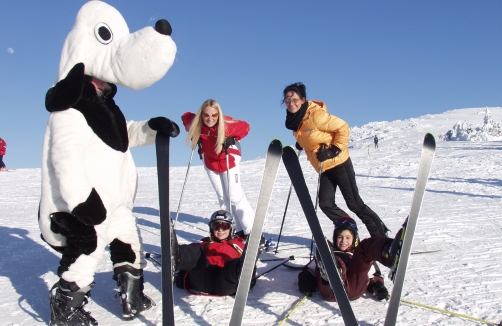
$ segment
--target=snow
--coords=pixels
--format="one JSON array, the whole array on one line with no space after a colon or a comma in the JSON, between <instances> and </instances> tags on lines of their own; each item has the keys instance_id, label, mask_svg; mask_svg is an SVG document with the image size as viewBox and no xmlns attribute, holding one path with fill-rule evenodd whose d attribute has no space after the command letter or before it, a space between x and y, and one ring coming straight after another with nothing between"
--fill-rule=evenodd
<instances>
[{"instance_id":1,"label":"snow","mask_svg":"<svg viewBox=\"0 0 502 326\"><path fill-rule=\"evenodd\" d=\"M501 269L502 239L502 175L500 169L502 158L502 137L486 132L481 138L487 108L471 108L391 122L373 122L351 130L351 155L361 196L367 205L377 212L394 234L409 212L421 151L421 141L426 132L432 132L437 138L437 149L413 244L413 251L439 251L410 257L403 293L403 299L498 323L502 318L502 273ZM0 174L3 190L0 196L0 289L1 325L28 325L49 324L48 290L58 279L56 272L60 257L41 240L36 220L40 191L40 169L19 169ZM130 322L121 321L119 300L114 300L115 290L110 259L108 252L97 270L91 301L86 307L101 325L161 325L161 272L150 262L145 270L145 293L157 302L157 306ZM250 291L243 321L245 325L277 325L302 298L297 287L297 270L281 267L260 278L255 288ZM197 165L191 168L176 229L180 242L187 243L198 240L208 233L207 218L218 208L216 198L203 168ZM229 297L192 296L175 287L175 312L177 325L228 325L234 299ZM147 252L160 252L160 246L156 168L138 168L139 184L134 210ZM278 256L308 256L308 250L300 247L310 245L311 234L294 192L290 201L279 248ZM325 302L317 291L294 311L285 325L344 325L336 303ZM264 228L266 238L277 239L290 186L286 171L281 163ZM402 303L398 317L398 325L475 325L472 321ZM351 303L361 325L383 325L387 304L364 297ZM242 183L251 205L255 207L260 187L264 158L242 162ZM171 171L171 213L175 216L187 167L173 167ZM468 126L479 136L468 140L446 141L444 135L456 125L459 131L466 131ZM311 194L315 198L317 174L302 155L301 162ZM487 123L495 127L502 119L502 108L488 108L490 115ZM327 236L331 237L332 223L319 211L320 220ZM351 214L359 224L361 238L367 237L368 233L358 218ZM374 150L373 137L376 133L379 138L379 150ZM337 203L345 209L343 199L337 194ZM294 144L293 137L283 140L283 144ZM259 263L259 270L265 270L265 263ZM386 281L390 293L392 288L391 281ZM263 144L264 154L268 144ZM384 275L389 270L382 267Z\"/></svg>"}]
</instances>

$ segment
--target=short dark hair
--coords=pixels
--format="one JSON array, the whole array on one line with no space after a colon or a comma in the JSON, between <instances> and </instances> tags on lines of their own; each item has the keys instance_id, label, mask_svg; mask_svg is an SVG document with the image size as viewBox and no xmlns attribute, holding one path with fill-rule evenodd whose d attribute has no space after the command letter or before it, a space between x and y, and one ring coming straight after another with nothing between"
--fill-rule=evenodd
<instances>
[{"instance_id":1,"label":"short dark hair","mask_svg":"<svg viewBox=\"0 0 502 326\"><path fill-rule=\"evenodd\" d=\"M292 91L299 95L301 99L302 98L305 98L306 100L306 86L301 82L296 82L286 87L283 91L283 97L285 98L287 93L291 91Z\"/></svg>"}]
</instances>

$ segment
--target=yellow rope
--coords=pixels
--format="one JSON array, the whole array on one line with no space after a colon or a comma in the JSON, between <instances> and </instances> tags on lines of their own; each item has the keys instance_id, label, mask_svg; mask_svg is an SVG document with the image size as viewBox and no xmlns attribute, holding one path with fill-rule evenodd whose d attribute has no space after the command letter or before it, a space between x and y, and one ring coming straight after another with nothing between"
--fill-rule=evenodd
<instances>
[{"instance_id":1,"label":"yellow rope","mask_svg":"<svg viewBox=\"0 0 502 326\"><path fill-rule=\"evenodd\" d=\"M400 301L407 304L416 306L451 315L483 323L490 325L494 325L498 326L502 325L502 323L499 323L488 321L470 316L450 311L430 306L410 301L402 299ZM293 308L278 324L278 326L283 324L303 302L307 299L308 295L305 295Z\"/></svg>"},{"instance_id":2,"label":"yellow rope","mask_svg":"<svg viewBox=\"0 0 502 326\"><path fill-rule=\"evenodd\" d=\"M296 309L307 299L308 295L305 295L293 308L284 318L284 319L280 321L278 325L282 325Z\"/></svg>"},{"instance_id":3,"label":"yellow rope","mask_svg":"<svg viewBox=\"0 0 502 326\"><path fill-rule=\"evenodd\" d=\"M407 304L413 305L432 310L447 314L479 322L484 323L490 325L499 325L501 324L480 319L466 315L446 310L414 302L402 299L400 301Z\"/></svg>"}]
</instances>

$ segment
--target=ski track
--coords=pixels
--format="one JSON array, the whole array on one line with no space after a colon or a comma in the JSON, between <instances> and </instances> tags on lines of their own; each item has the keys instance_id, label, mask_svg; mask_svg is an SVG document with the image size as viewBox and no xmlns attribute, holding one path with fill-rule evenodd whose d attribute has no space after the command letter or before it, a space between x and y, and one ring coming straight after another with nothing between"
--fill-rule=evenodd
<instances>
[{"instance_id":1,"label":"ski track","mask_svg":"<svg viewBox=\"0 0 502 326\"><path fill-rule=\"evenodd\" d=\"M359 138L351 141L351 155L361 196L367 205L380 215L394 236L409 212L420 156L421 139L426 132L432 132L437 138L437 150L416 230L412 251L441 250L438 252L410 256L402 298L411 301L495 322L502 321L502 276L500 255L502 251L502 221L499 214L502 204L502 175L499 168L502 157L502 142L447 142L438 139L457 121L481 122L483 109L463 109L408 120L389 122L375 122L358 128L351 133ZM55 273L60 257L41 240L36 219L40 194L40 169L17 169L12 173L0 173L0 181L5 187L0 196L0 252L3 262L0 266L0 310L3 316L0 325L27 325L48 324L50 313L47 299L48 289L59 279ZM280 267L259 279L255 288L250 291L243 321L243 325L276 325L302 299L297 286L298 270ZM103 325L161 325L161 272L150 262L145 270L145 291L158 305L137 319L126 323L121 320L119 301L113 299L115 289L110 258L107 251L97 271L91 301L86 308ZM180 244L197 241L208 234L207 219L218 207L212 187L202 166L192 166L176 228ZM174 288L176 323L180 325L227 325L234 300L230 297L195 296ZM147 252L160 252L160 239L156 168L138 168L139 184L134 209ZM279 247L279 256L308 256L311 235L293 189ZM294 311L285 325L344 325L336 303L325 301L317 291ZM281 163L264 228L265 237L277 240L291 183ZM397 325L476 325L476 322L401 303ZM376 302L366 296L351 303L360 325L383 325L387 306L386 302ZM242 162L242 185L252 206L256 205L265 160L261 158ZM170 213L175 217L187 167L171 167ZM303 153L300 160L311 195L315 201L318 176ZM361 239L367 237L368 233L358 218L347 209L341 196L337 193L337 203L359 223ZM320 221L327 237L332 237L332 222L318 210ZM502 121L502 109L491 109L494 121ZM380 150L373 150L372 136L378 133ZM258 262L259 269L278 264ZM390 293L393 286L386 281ZM294 142L291 137L282 143ZM383 276L389 269L382 267ZM268 144L263 144L264 153Z\"/></svg>"}]
</instances>

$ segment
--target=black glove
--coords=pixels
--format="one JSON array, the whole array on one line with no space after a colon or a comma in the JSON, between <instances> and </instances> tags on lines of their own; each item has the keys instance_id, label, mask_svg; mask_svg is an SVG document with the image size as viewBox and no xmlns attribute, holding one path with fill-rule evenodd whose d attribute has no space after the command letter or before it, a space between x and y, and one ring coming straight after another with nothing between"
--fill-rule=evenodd
<instances>
[{"instance_id":1,"label":"black glove","mask_svg":"<svg viewBox=\"0 0 502 326\"><path fill-rule=\"evenodd\" d=\"M74 216L66 212L55 212L50 215L51 221L51 230L55 233L61 234L67 238L67 245L77 249L83 253L88 255L95 251L97 247L97 237L96 232L93 226L86 225L81 222Z\"/></svg>"},{"instance_id":2,"label":"black glove","mask_svg":"<svg viewBox=\"0 0 502 326\"><path fill-rule=\"evenodd\" d=\"M307 267L303 267L305 268L299 273L298 278L298 282L299 290L300 292L309 296L312 296L312 293L315 292L317 283L316 277L309 271Z\"/></svg>"},{"instance_id":3,"label":"black glove","mask_svg":"<svg viewBox=\"0 0 502 326\"><path fill-rule=\"evenodd\" d=\"M231 146L236 144L236 139L233 137L227 137L229 138L225 138L225 140L223 144L224 149L226 150Z\"/></svg>"},{"instance_id":4,"label":"black glove","mask_svg":"<svg viewBox=\"0 0 502 326\"><path fill-rule=\"evenodd\" d=\"M297 150L302 151L303 149L297 141L295 145L295 146Z\"/></svg>"},{"instance_id":5,"label":"black glove","mask_svg":"<svg viewBox=\"0 0 502 326\"><path fill-rule=\"evenodd\" d=\"M54 87L50 88L46 94L45 105L47 110L50 112L62 111L73 107L81 98L84 86L84 73L85 67L83 63L77 63L69 72L66 77L58 82Z\"/></svg>"},{"instance_id":6,"label":"black glove","mask_svg":"<svg viewBox=\"0 0 502 326\"><path fill-rule=\"evenodd\" d=\"M107 212L105 207L99 195L93 187L89 196L85 202L79 204L75 207L71 213L73 215L82 223L89 226L99 225L105 220Z\"/></svg>"},{"instance_id":7,"label":"black glove","mask_svg":"<svg viewBox=\"0 0 502 326\"><path fill-rule=\"evenodd\" d=\"M381 281L377 281L373 286L371 290L372 290L372 295L375 300L380 301L384 300L384 299L388 300L389 296L389 295L388 291L384 285Z\"/></svg>"},{"instance_id":8,"label":"black glove","mask_svg":"<svg viewBox=\"0 0 502 326\"><path fill-rule=\"evenodd\" d=\"M324 147L326 146L321 146L316 155L319 162L323 162L329 159L331 159L337 156L341 153L340 149L334 145L330 146L332 147L326 148Z\"/></svg>"},{"instance_id":9,"label":"black glove","mask_svg":"<svg viewBox=\"0 0 502 326\"><path fill-rule=\"evenodd\" d=\"M149 120L148 123L149 127L153 130L155 130L160 133L171 137L174 138L178 136L180 132L180 130L177 124L169 119L164 117L157 117Z\"/></svg>"},{"instance_id":10,"label":"black glove","mask_svg":"<svg viewBox=\"0 0 502 326\"><path fill-rule=\"evenodd\" d=\"M199 141L197 145L198 147L198 153L201 160L203 160L202 152L202 148L200 140Z\"/></svg>"}]
</instances>

